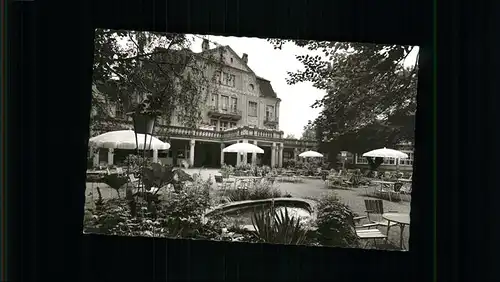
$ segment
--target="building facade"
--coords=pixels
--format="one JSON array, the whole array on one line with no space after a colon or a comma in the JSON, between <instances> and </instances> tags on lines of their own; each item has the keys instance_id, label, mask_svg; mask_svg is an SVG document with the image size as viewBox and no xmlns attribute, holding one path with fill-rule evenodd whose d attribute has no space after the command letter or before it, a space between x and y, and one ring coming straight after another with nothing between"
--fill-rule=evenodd
<instances>
[{"instance_id":1,"label":"building facade","mask_svg":"<svg viewBox=\"0 0 500 282\"><path fill-rule=\"evenodd\" d=\"M170 143L171 148L163 152L152 152L153 158L158 159L164 164L179 165L185 161L194 167L219 167L223 164L237 165L247 163L258 165L268 165L272 167L282 167L284 161L288 159L297 159L299 154L304 151L315 149L318 145L313 141L305 141L294 139L285 139L279 125L281 99L277 95L272 86L270 81L255 74L248 66L248 55L243 53L241 57L228 46L223 46L212 49L208 48L208 41L203 41L201 53L218 52L222 54L223 64L216 76L214 83L218 83L218 92L209 95L198 127L194 129L186 127L174 115L169 125L164 121L158 120L155 127L155 136L162 140ZM246 154L238 156L234 153L222 153L223 148L238 142L246 142L254 144L264 149L264 154ZM122 124L122 128L132 128L132 121L121 113L116 111L116 107L111 110L114 124L117 120ZM111 164L120 160L115 155L117 150L110 152L100 152L99 161ZM96 130L91 133L92 137L103 132L102 131ZM107 124L103 119L102 124Z\"/></svg>"},{"instance_id":2,"label":"building facade","mask_svg":"<svg viewBox=\"0 0 500 282\"><path fill-rule=\"evenodd\" d=\"M397 164L397 160L393 158L385 158L383 162L380 167L383 170L394 170L398 169L402 171L409 171L413 170L414 151L414 147L412 142L403 142L396 145L395 149L402 152L406 153L408 155L407 159L399 159L399 165ZM369 168L368 160L360 155L356 154L350 154L349 156L350 160L356 167L361 168Z\"/></svg>"}]
</instances>

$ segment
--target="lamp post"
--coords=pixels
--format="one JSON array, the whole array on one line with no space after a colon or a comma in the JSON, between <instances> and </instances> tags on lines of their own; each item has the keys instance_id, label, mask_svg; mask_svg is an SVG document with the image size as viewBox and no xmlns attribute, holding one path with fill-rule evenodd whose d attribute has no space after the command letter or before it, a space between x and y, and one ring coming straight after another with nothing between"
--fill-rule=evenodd
<instances>
[{"instance_id":1,"label":"lamp post","mask_svg":"<svg viewBox=\"0 0 500 282\"><path fill-rule=\"evenodd\" d=\"M347 151L341 151L341 156L342 166L342 170L345 170L345 163L347 159Z\"/></svg>"},{"instance_id":2,"label":"lamp post","mask_svg":"<svg viewBox=\"0 0 500 282\"><path fill-rule=\"evenodd\" d=\"M136 152L138 156L141 149L143 152L142 166L140 168L141 173L139 179L139 188L142 189L143 187L142 175L143 171L146 161L146 151L151 149L152 136L154 131L156 120L158 114L154 112L140 113L142 112L132 112L127 115L131 116L133 120L134 132L136 143ZM139 142L138 137L139 133L144 135L144 141L142 149L139 146ZM147 140L149 134L150 140L147 146Z\"/></svg>"}]
</instances>

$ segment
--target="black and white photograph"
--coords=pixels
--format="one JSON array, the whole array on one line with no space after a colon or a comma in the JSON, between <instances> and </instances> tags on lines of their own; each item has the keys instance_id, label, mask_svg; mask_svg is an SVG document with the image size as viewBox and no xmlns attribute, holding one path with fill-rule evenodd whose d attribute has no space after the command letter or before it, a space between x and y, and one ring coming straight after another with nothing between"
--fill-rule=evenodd
<instances>
[{"instance_id":1,"label":"black and white photograph","mask_svg":"<svg viewBox=\"0 0 500 282\"><path fill-rule=\"evenodd\" d=\"M410 223L419 47L366 43L239 37L122 30L95 29L93 79L91 88L92 106L90 115L83 233L93 234L242 242L409 251Z\"/></svg>"}]
</instances>

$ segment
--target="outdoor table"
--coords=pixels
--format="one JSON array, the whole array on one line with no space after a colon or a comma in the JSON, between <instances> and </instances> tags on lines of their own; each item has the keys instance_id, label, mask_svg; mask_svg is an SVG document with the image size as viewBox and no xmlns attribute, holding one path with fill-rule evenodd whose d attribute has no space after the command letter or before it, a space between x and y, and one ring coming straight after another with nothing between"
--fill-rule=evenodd
<instances>
[{"instance_id":1,"label":"outdoor table","mask_svg":"<svg viewBox=\"0 0 500 282\"><path fill-rule=\"evenodd\" d=\"M381 192L388 192L389 196L389 200L392 202L391 196L391 192L393 192L393 189L392 191L388 191L384 190L384 185L394 185L395 183L396 182L386 181L379 180L375 181L371 181L374 183L380 184L381 186Z\"/></svg>"},{"instance_id":2,"label":"outdoor table","mask_svg":"<svg viewBox=\"0 0 500 282\"><path fill-rule=\"evenodd\" d=\"M107 171L105 170L87 170L86 173L89 174L107 174Z\"/></svg>"},{"instance_id":3,"label":"outdoor table","mask_svg":"<svg viewBox=\"0 0 500 282\"><path fill-rule=\"evenodd\" d=\"M410 215L406 213L385 213L381 216L388 221L387 234L389 236L390 222L394 222L399 224L400 228L400 249L403 249L403 233L405 226L406 225L410 225Z\"/></svg>"},{"instance_id":4,"label":"outdoor table","mask_svg":"<svg viewBox=\"0 0 500 282\"><path fill-rule=\"evenodd\" d=\"M234 177L235 181L235 188L237 187L237 183L238 181L242 182L244 181L251 180L255 181L259 179L261 179L264 177L256 176L236 176Z\"/></svg>"},{"instance_id":5,"label":"outdoor table","mask_svg":"<svg viewBox=\"0 0 500 282\"><path fill-rule=\"evenodd\" d=\"M399 182L412 183L412 180L410 179L397 179Z\"/></svg>"},{"instance_id":6,"label":"outdoor table","mask_svg":"<svg viewBox=\"0 0 500 282\"><path fill-rule=\"evenodd\" d=\"M87 170L86 173L89 174L107 174L108 172L107 170ZM116 174L117 172L117 170L115 169L109 169L109 171L111 174Z\"/></svg>"}]
</instances>

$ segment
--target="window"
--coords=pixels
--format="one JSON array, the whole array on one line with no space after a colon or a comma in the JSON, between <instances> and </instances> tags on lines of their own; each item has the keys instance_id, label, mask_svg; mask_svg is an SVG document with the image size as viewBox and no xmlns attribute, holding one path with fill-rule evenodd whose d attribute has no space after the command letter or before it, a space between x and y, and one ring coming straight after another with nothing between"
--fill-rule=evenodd
<instances>
[{"instance_id":1,"label":"window","mask_svg":"<svg viewBox=\"0 0 500 282\"><path fill-rule=\"evenodd\" d=\"M229 107L229 97L227 96L221 96L222 108L222 110L227 111Z\"/></svg>"},{"instance_id":2,"label":"window","mask_svg":"<svg viewBox=\"0 0 500 282\"><path fill-rule=\"evenodd\" d=\"M211 102L211 106L215 108L217 108L218 104L218 95L216 94L212 94Z\"/></svg>"},{"instance_id":3,"label":"window","mask_svg":"<svg viewBox=\"0 0 500 282\"><path fill-rule=\"evenodd\" d=\"M234 87L235 87L235 75L223 72L222 80L222 84L227 86Z\"/></svg>"},{"instance_id":4,"label":"window","mask_svg":"<svg viewBox=\"0 0 500 282\"><path fill-rule=\"evenodd\" d=\"M408 158L406 159L400 159L400 165L406 165L410 166L413 165L413 160L414 156L413 152L403 151L404 152L408 155Z\"/></svg>"},{"instance_id":5,"label":"window","mask_svg":"<svg viewBox=\"0 0 500 282\"><path fill-rule=\"evenodd\" d=\"M224 130L228 129L228 122L224 121L221 121L220 126L220 130Z\"/></svg>"},{"instance_id":6,"label":"window","mask_svg":"<svg viewBox=\"0 0 500 282\"><path fill-rule=\"evenodd\" d=\"M255 86L253 84L249 84L250 90L253 91L255 90Z\"/></svg>"},{"instance_id":7,"label":"window","mask_svg":"<svg viewBox=\"0 0 500 282\"><path fill-rule=\"evenodd\" d=\"M270 120L270 121L274 120L274 115L275 111L274 110L274 106L272 105L267 105L266 108L266 120Z\"/></svg>"},{"instance_id":8,"label":"window","mask_svg":"<svg viewBox=\"0 0 500 282\"><path fill-rule=\"evenodd\" d=\"M217 124L219 122L215 119L211 119L210 121L210 125L213 126L217 127Z\"/></svg>"},{"instance_id":9,"label":"window","mask_svg":"<svg viewBox=\"0 0 500 282\"><path fill-rule=\"evenodd\" d=\"M292 156L291 152L288 151L284 151L283 154L283 158L287 159L291 159L292 157Z\"/></svg>"},{"instance_id":10,"label":"window","mask_svg":"<svg viewBox=\"0 0 500 282\"><path fill-rule=\"evenodd\" d=\"M118 118L122 118L126 115L125 114L123 110L123 107L121 103L117 103L115 107L115 117Z\"/></svg>"},{"instance_id":11,"label":"window","mask_svg":"<svg viewBox=\"0 0 500 282\"><path fill-rule=\"evenodd\" d=\"M396 163L395 164L395 159L393 158L384 158L383 166L384 165L395 165Z\"/></svg>"},{"instance_id":12,"label":"window","mask_svg":"<svg viewBox=\"0 0 500 282\"><path fill-rule=\"evenodd\" d=\"M215 82L221 83L221 73L220 71L216 71L214 74L213 81L214 79L214 83Z\"/></svg>"},{"instance_id":13,"label":"window","mask_svg":"<svg viewBox=\"0 0 500 282\"><path fill-rule=\"evenodd\" d=\"M230 110L234 113L238 112L237 111L237 98L232 97L231 100L231 106Z\"/></svg>"},{"instance_id":14,"label":"window","mask_svg":"<svg viewBox=\"0 0 500 282\"><path fill-rule=\"evenodd\" d=\"M249 101L248 108L248 115L251 116L257 117L257 102L255 102Z\"/></svg>"},{"instance_id":15,"label":"window","mask_svg":"<svg viewBox=\"0 0 500 282\"><path fill-rule=\"evenodd\" d=\"M233 58L230 58L230 62L233 63Z\"/></svg>"},{"instance_id":16,"label":"window","mask_svg":"<svg viewBox=\"0 0 500 282\"><path fill-rule=\"evenodd\" d=\"M230 128L235 128L236 127L236 123L234 122L230 122Z\"/></svg>"},{"instance_id":17,"label":"window","mask_svg":"<svg viewBox=\"0 0 500 282\"><path fill-rule=\"evenodd\" d=\"M368 160L364 157L357 155L356 156L355 163L358 164L368 164Z\"/></svg>"}]
</instances>

